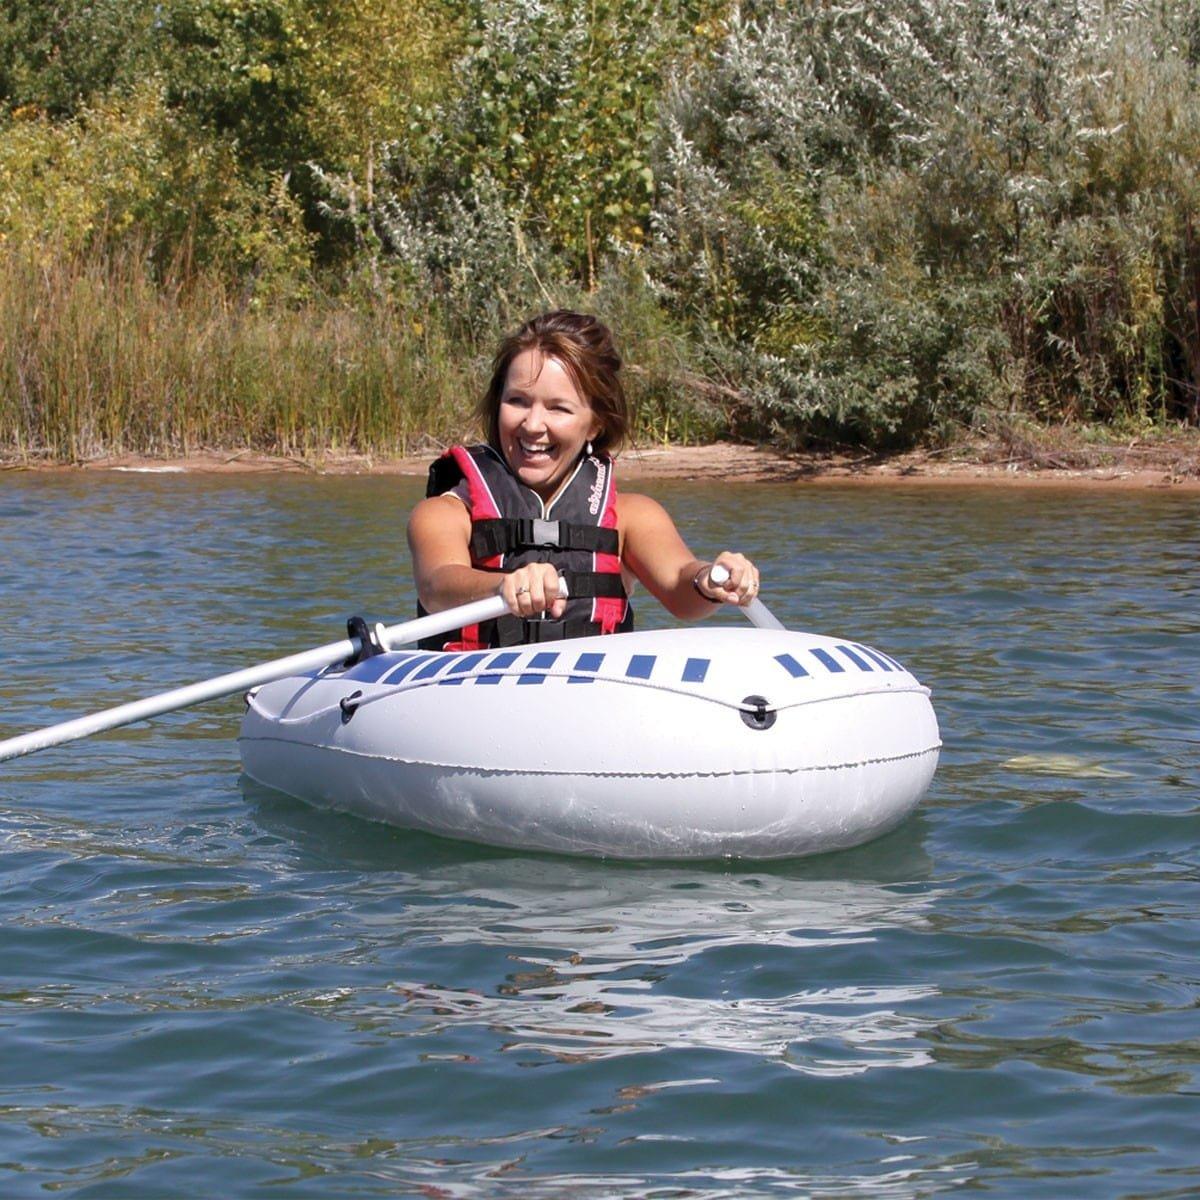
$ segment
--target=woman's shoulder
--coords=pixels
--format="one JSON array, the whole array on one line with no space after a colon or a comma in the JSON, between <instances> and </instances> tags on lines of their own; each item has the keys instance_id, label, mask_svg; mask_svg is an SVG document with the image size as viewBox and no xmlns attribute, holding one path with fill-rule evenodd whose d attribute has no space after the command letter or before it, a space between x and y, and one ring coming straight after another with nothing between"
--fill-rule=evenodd
<instances>
[{"instance_id":1,"label":"woman's shoulder","mask_svg":"<svg viewBox=\"0 0 1200 1200\"><path fill-rule=\"evenodd\" d=\"M470 514L466 501L454 491L449 491L422 499L410 510L409 527L433 524L462 523L469 525Z\"/></svg>"},{"instance_id":2,"label":"woman's shoulder","mask_svg":"<svg viewBox=\"0 0 1200 1200\"><path fill-rule=\"evenodd\" d=\"M626 530L633 526L674 524L668 512L659 502L644 494L636 493L619 492L616 499L618 522Z\"/></svg>"}]
</instances>

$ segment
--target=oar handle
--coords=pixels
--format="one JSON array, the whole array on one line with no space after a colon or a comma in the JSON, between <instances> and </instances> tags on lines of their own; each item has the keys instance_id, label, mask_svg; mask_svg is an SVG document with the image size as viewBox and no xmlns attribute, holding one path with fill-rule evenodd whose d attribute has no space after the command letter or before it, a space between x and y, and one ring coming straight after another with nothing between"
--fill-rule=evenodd
<instances>
[{"instance_id":1,"label":"oar handle","mask_svg":"<svg viewBox=\"0 0 1200 1200\"><path fill-rule=\"evenodd\" d=\"M353 637L162 693L86 716L0 741L0 762L207 701L240 692L284 677L319 670L356 655L363 648L359 638ZM465 626L496 618L509 611L504 598L496 595L467 604L381 629L378 635L383 646L393 648ZM560 579L560 596L567 596L566 581Z\"/></svg>"},{"instance_id":2,"label":"oar handle","mask_svg":"<svg viewBox=\"0 0 1200 1200\"><path fill-rule=\"evenodd\" d=\"M785 626L770 611L760 599L756 598L747 605L742 606L742 610L748 620L758 628L777 630L784 630ZM718 587L729 579L729 570L721 564L715 564L709 568L709 580Z\"/></svg>"}]
</instances>

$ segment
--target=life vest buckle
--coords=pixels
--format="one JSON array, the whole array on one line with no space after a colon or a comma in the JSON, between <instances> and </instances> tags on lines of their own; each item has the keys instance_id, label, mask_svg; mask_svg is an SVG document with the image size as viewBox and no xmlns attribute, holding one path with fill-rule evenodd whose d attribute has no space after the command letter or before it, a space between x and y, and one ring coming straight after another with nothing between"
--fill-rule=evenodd
<instances>
[{"instance_id":1,"label":"life vest buckle","mask_svg":"<svg viewBox=\"0 0 1200 1200\"><path fill-rule=\"evenodd\" d=\"M563 549L560 522L536 518L519 518L515 521L518 547L558 549Z\"/></svg>"}]
</instances>

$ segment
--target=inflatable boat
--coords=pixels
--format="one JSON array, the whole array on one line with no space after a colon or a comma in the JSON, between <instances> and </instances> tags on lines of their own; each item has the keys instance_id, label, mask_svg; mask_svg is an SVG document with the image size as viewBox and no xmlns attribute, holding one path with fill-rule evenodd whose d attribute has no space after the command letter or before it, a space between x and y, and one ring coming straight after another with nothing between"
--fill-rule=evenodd
<instances>
[{"instance_id":1,"label":"inflatable boat","mask_svg":"<svg viewBox=\"0 0 1200 1200\"><path fill-rule=\"evenodd\" d=\"M928 691L894 658L857 642L786 630L694 627L474 652L384 651L357 663L280 678L249 691L239 742L245 774L262 784L311 803L438 835L518 849L622 858L696 859L726 857L769 859L833 851L862 843L893 829L912 812L934 775L941 742Z\"/></svg>"}]
</instances>

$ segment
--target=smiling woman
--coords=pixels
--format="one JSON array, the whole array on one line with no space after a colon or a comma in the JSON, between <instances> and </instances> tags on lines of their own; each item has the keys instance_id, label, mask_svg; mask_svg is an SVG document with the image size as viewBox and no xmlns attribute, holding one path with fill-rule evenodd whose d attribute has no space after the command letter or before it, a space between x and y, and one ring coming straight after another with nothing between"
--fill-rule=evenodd
<instances>
[{"instance_id":1,"label":"smiling woman","mask_svg":"<svg viewBox=\"0 0 1200 1200\"><path fill-rule=\"evenodd\" d=\"M635 578L676 617L696 620L723 603L747 606L760 588L757 568L740 553L724 551L711 562L697 558L685 544L668 513L650 497L617 493L614 458L628 431L628 412L620 375L621 361L608 328L593 316L560 310L535 317L501 343L480 409L488 442L452 448L431 467L426 499L415 507L407 528L422 611L437 612L494 594L504 597L510 613L498 621L457 631L435 648L474 649L632 630L629 586ZM559 577L565 578L569 599L560 598Z\"/></svg>"},{"instance_id":2,"label":"smiling woman","mask_svg":"<svg viewBox=\"0 0 1200 1200\"><path fill-rule=\"evenodd\" d=\"M495 439L517 478L544 500L551 500L560 487L569 469L584 451L606 430L587 399L579 393L567 369L557 359L547 357L534 348L521 351L510 364L498 408Z\"/></svg>"}]
</instances>

